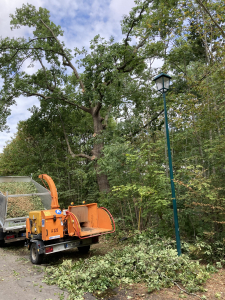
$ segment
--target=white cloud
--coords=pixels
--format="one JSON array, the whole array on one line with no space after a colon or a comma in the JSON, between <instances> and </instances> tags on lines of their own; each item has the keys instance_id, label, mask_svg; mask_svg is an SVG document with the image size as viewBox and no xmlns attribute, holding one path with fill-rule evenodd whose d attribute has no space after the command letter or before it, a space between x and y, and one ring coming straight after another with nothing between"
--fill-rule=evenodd
<instances>
[{"instance_id":1,"label":"white cloud","mask_svg":"<svg viewBox=\"0 0 225 300\"><path fill-rule=\"evenodd\" d=\"M164 62L163 59L155 59L152 65L152 68L161 68L162 67Z\"/></svg>"},{"instance_id":2,"label":"white cloud","mask_svg":"<svg viewBox=\"0 0 225 300\"><path fill-rule=\"evenodd\" d=\"M113 16L115 20L119 21L123 18L120 17L126 14L131 10L134 5L134 1L132 0L122 0L124 1L118 0L112 0L110 4L110 8L112 12Z\"/></svg>"},{"instance_id":3,"label":"white cloud","mask_svg":"<svg viewBox=\"0 0 225 300\"><path fill-rule=\"evenodd\" d=\"M1 0L0 21L0 36L5 37L19 37L31 35L32 29L24 27L17 30L10 31L10 19L9 14L14 14L16 9L22 7L22 3L28 3L33 5L38 8L39 6L47 8L50 12L51 19L55 24L60 25L64 31L64 35L62 39L67 47L74 50L74 47L82 48L83 46L88 47L91 39L98 34L107 39L113 35L118 42L122 37L120 26L120 22L124 14L128 14L131 9L134 5L134 0L63 0L63 2L59 0L28 0L24 2L24 0ZM5 132L1 133L0 140L0 152L1 152L6 141L12 137L16 131L17 123L21 120L25 120L30 117L30 113L27 109L34 105L39 106L39 101L35 98L30 98L20 97L17 101L17 106L12 106L12 112L7 123L10 128L10 133ZM33 73L36 69L36 65L34 69L29 69L29 73Z\"/></svg>"}]
</instances>

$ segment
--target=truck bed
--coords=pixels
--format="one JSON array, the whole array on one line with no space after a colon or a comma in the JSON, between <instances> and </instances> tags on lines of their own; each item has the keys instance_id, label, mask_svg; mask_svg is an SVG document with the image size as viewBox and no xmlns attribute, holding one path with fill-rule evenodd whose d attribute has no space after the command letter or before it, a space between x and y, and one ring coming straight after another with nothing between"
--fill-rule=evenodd
<instances>
[{"instance_id":1,"label":"truck bed","mask_svg":"<svg viewBox=\"0 0 225 300\"><path fill-rule=\"evenodd\" d=\"M32 182L37 189L37 193L27 194L16 194L10 195L7 191L5 196L0 190L0 241L4 240L6 243L25 239L26 224L26 220L27 216L21 216L13 218L7 218L7 208L8 200L11 196L11 198L27 197L34 196L40 196L43 206L47 209L49 209L51 205L51 196L48 190L35 181L31 177L25 176L0 176L0 183L17 182Z\"/></svg>"}]
</instances>

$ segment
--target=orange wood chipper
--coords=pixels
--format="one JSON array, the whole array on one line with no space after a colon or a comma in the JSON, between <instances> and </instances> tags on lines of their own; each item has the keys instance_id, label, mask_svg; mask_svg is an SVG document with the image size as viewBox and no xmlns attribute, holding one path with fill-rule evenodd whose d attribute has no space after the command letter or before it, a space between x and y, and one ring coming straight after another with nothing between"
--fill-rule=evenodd
<instances>
[{"instance_id":1,"label":"orange wood chipper","mask_svg":"<svg viewBox=\"0 0 225 300\"><path fill-rule=\"evenodd\" d=\"M61 211L58 202L58 196L56 187L51 177L45 174L39 176L39 178L44 179L49 186L52 199L50 210L32 211L29 214L29 218L26 219L26 244L30 252L30 259L33 264L40 264L42 261L45 255L66 250L77 247L81 253L86 253L90 250L90 245L98 243L100 235L111 233L115 231L115 224L112 216L108 210L102 207L98 207L97 203L87 204L75 206L71 205L65 210Z\"/></svg>"}]
</instances>

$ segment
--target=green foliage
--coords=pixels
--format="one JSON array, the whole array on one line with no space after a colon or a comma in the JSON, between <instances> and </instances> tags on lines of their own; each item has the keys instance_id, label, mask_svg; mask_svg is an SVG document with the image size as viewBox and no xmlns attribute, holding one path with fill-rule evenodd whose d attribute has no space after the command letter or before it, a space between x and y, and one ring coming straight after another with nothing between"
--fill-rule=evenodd
<instances>
[{"instance_id":1,"label":"green foliage","mask_svg":"<svg viewBox=\"0 0 225 300\"><path fill-rule=\"evenodd\" d=\"M149 292L165 287L170 287L174 285L174 281L182 284L188 292L194 292L203 290L202 284L210 277L210 273L216 270L212 267L208 266L202 266L197 262L191 261L187 255L183 255L178 257L176 252L171 245L171 241L154 237L148 237L140 235L133 239L133 244L129 244L122 249L114 250L101 257L95 256L74 262L71 260L66 260L60 265L56 267L47 267L46 270L45 282L49 284L56 284L62 289L66 288L70 294L70 299L82 299L84 292L101 292L109 288L113 288L121 284L127 284L131 283L144 282L148 287Z\"/></svg>"},{"instance_id":2,"label":"green foliage","mask_svg":"<svg viewBox=\"0 0 225 300\"><path fill-rule=\"evenodd\" d=\"M58 124L58 119L52 118L40 111L36 111L31 119L25 122L21 122L18 126L18 132L16 137L4 148L4 152L0 159L0 173L2 176L11 175L17 175L28 176L32 173L34 179L42 184L38 177L39 174L47 174L51 176L56 184L59 195L59 202L62 207L67 207L72 201L76 204L81 204L85 199L88 203L97 201L98 191L92 164L81 164L77 158L74 159L67 155L65 157L66 147L64 136ZM67 116L67 120L74 119L74 115ZM85 134L82 127L80 134L85 138ZM79 132L77 127L76 136L78 136ZM42 114L41 120L37 119ZM71 127L71 124L66 125ZM88 122L86 126L88 129ZM79 147L83 146L78 144Z\"/></svg>"},{"instance_id":3,"label":"green foliage","mask_svg":"<svg viewBox=\"0 0 225 300\"><path fill-rule=\"evenodd\" d=\"M217 188L212 178L207 178L205 175L207 171L202 166L199 165L195 166L189 166L180 171L178 177L183 178L183 180L175 180L179 193L179 199L178 203L180 219L181 220L180 224L184 231L186 227L186 235L191 235L194 237L198 236L205 240L205 242L211 245L217 241L221 243L224 238L223 226L225 209L224 206L224 201L223 188Z\"/></svg>"},{"instance_id":4,"label":"green foliage","mask_svg":"<svg viewBox=\"0 0 225 300\"><path fill-rule=\"evenodd\" d=\"M217 240L212 242L212 240L204 239L196 237L196 241L195 242L190 248L190 254L192 258L196 259L201 259L207 261L211 263L216 262L217 267L221 268L221 267L225 265L224 254L225 248L225 244L224 239L221 241Z\"/></svg>"},{"instance_id":5,"label":"green foliage","mask_svg":"<svg viewBox=\"0 0 225 300\"><path fill-rule=\"evenodd\" d=\"M166 177L163 168L159 168L157 161L159 157L154 146L144 143L139 144L139 149L138 150L128 142L121 143L122 139L104 148L104 156L99 162L99 164L102 169L108 176L112 189L108 195L104 195L101 200L101 203L109 208L113 214L118 215L120 209L120 221L117 220L117 224L125 229L132 225L133 228L144 229L148 226L151 218L151 215L156 214L162 219L164 214L167 213L170 202L169 180ZM114 205L115 202L119 203L119 207Z\"/></svg>"}]
</instances>

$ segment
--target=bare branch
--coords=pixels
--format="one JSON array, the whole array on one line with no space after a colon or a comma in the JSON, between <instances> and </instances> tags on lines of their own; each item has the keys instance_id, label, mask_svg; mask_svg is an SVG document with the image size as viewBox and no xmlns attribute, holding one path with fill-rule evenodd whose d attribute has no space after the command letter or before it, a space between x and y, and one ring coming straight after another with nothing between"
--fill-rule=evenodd
<instances>
[{"instance_id":1,"label":"bare branch","mask_svg":"<svg viewBox=\"0 0 225 300\"><path fill-rule=\"evenodd\" d=\"M34 47L30 48L24 47L18 47L20 48L16 49L15 53L6 61L8 61L12 60L20 50L43 50L55 53L57 53L59 53L55 51L51 49L48 49L46 50L41 47ZM30 43L36 40L50 38L54 39L53 38L55 37L48 36L46 37L35 38L30 40L26 43L25 44L25 45ZM1 50L4 50L15 49L15 47L11 47L7 46L8 47L1 47ZM58 54L62 55L62 53L60 53Z\"/></svg>"},{"instance_id":2,"label":"bare branch","mask_svg":"<svg viewBox=\"0 0 225 300\"><path fill-rule=\"evenodd\" d=\"M97 157L93 156L90 156L82 153L78 154L74 154L72 155L71 153L71 155L73 158L78 157L87 158L85 159L93 160Z\"/></svg>"},{"instance_id":3,"label":"bare branch","mask_svg":"<svg viewBox=\"0 0 225 300\"><path fill-rule=\"evenodd\" d=\"M38 56L38 59L44 71L45 75L45 78L46 76L46 69L42 62L42 61ZM46 79L47 79L48 78L46 78Z\"/></svg>"},{"instance_id":4,"label":"bare branch","mask_svg":"<svg viewBox=\"0 0 225 300\"><path fill-rule=\"evenodd\" d=\"M42 61L38 56L38 59L44 71L45 75L46 82L47 88L48 89L51 91L54 91L55 88L51 87L48 83L46 71L46 69L42 62Z\"/></svg>"}]
</instances>

